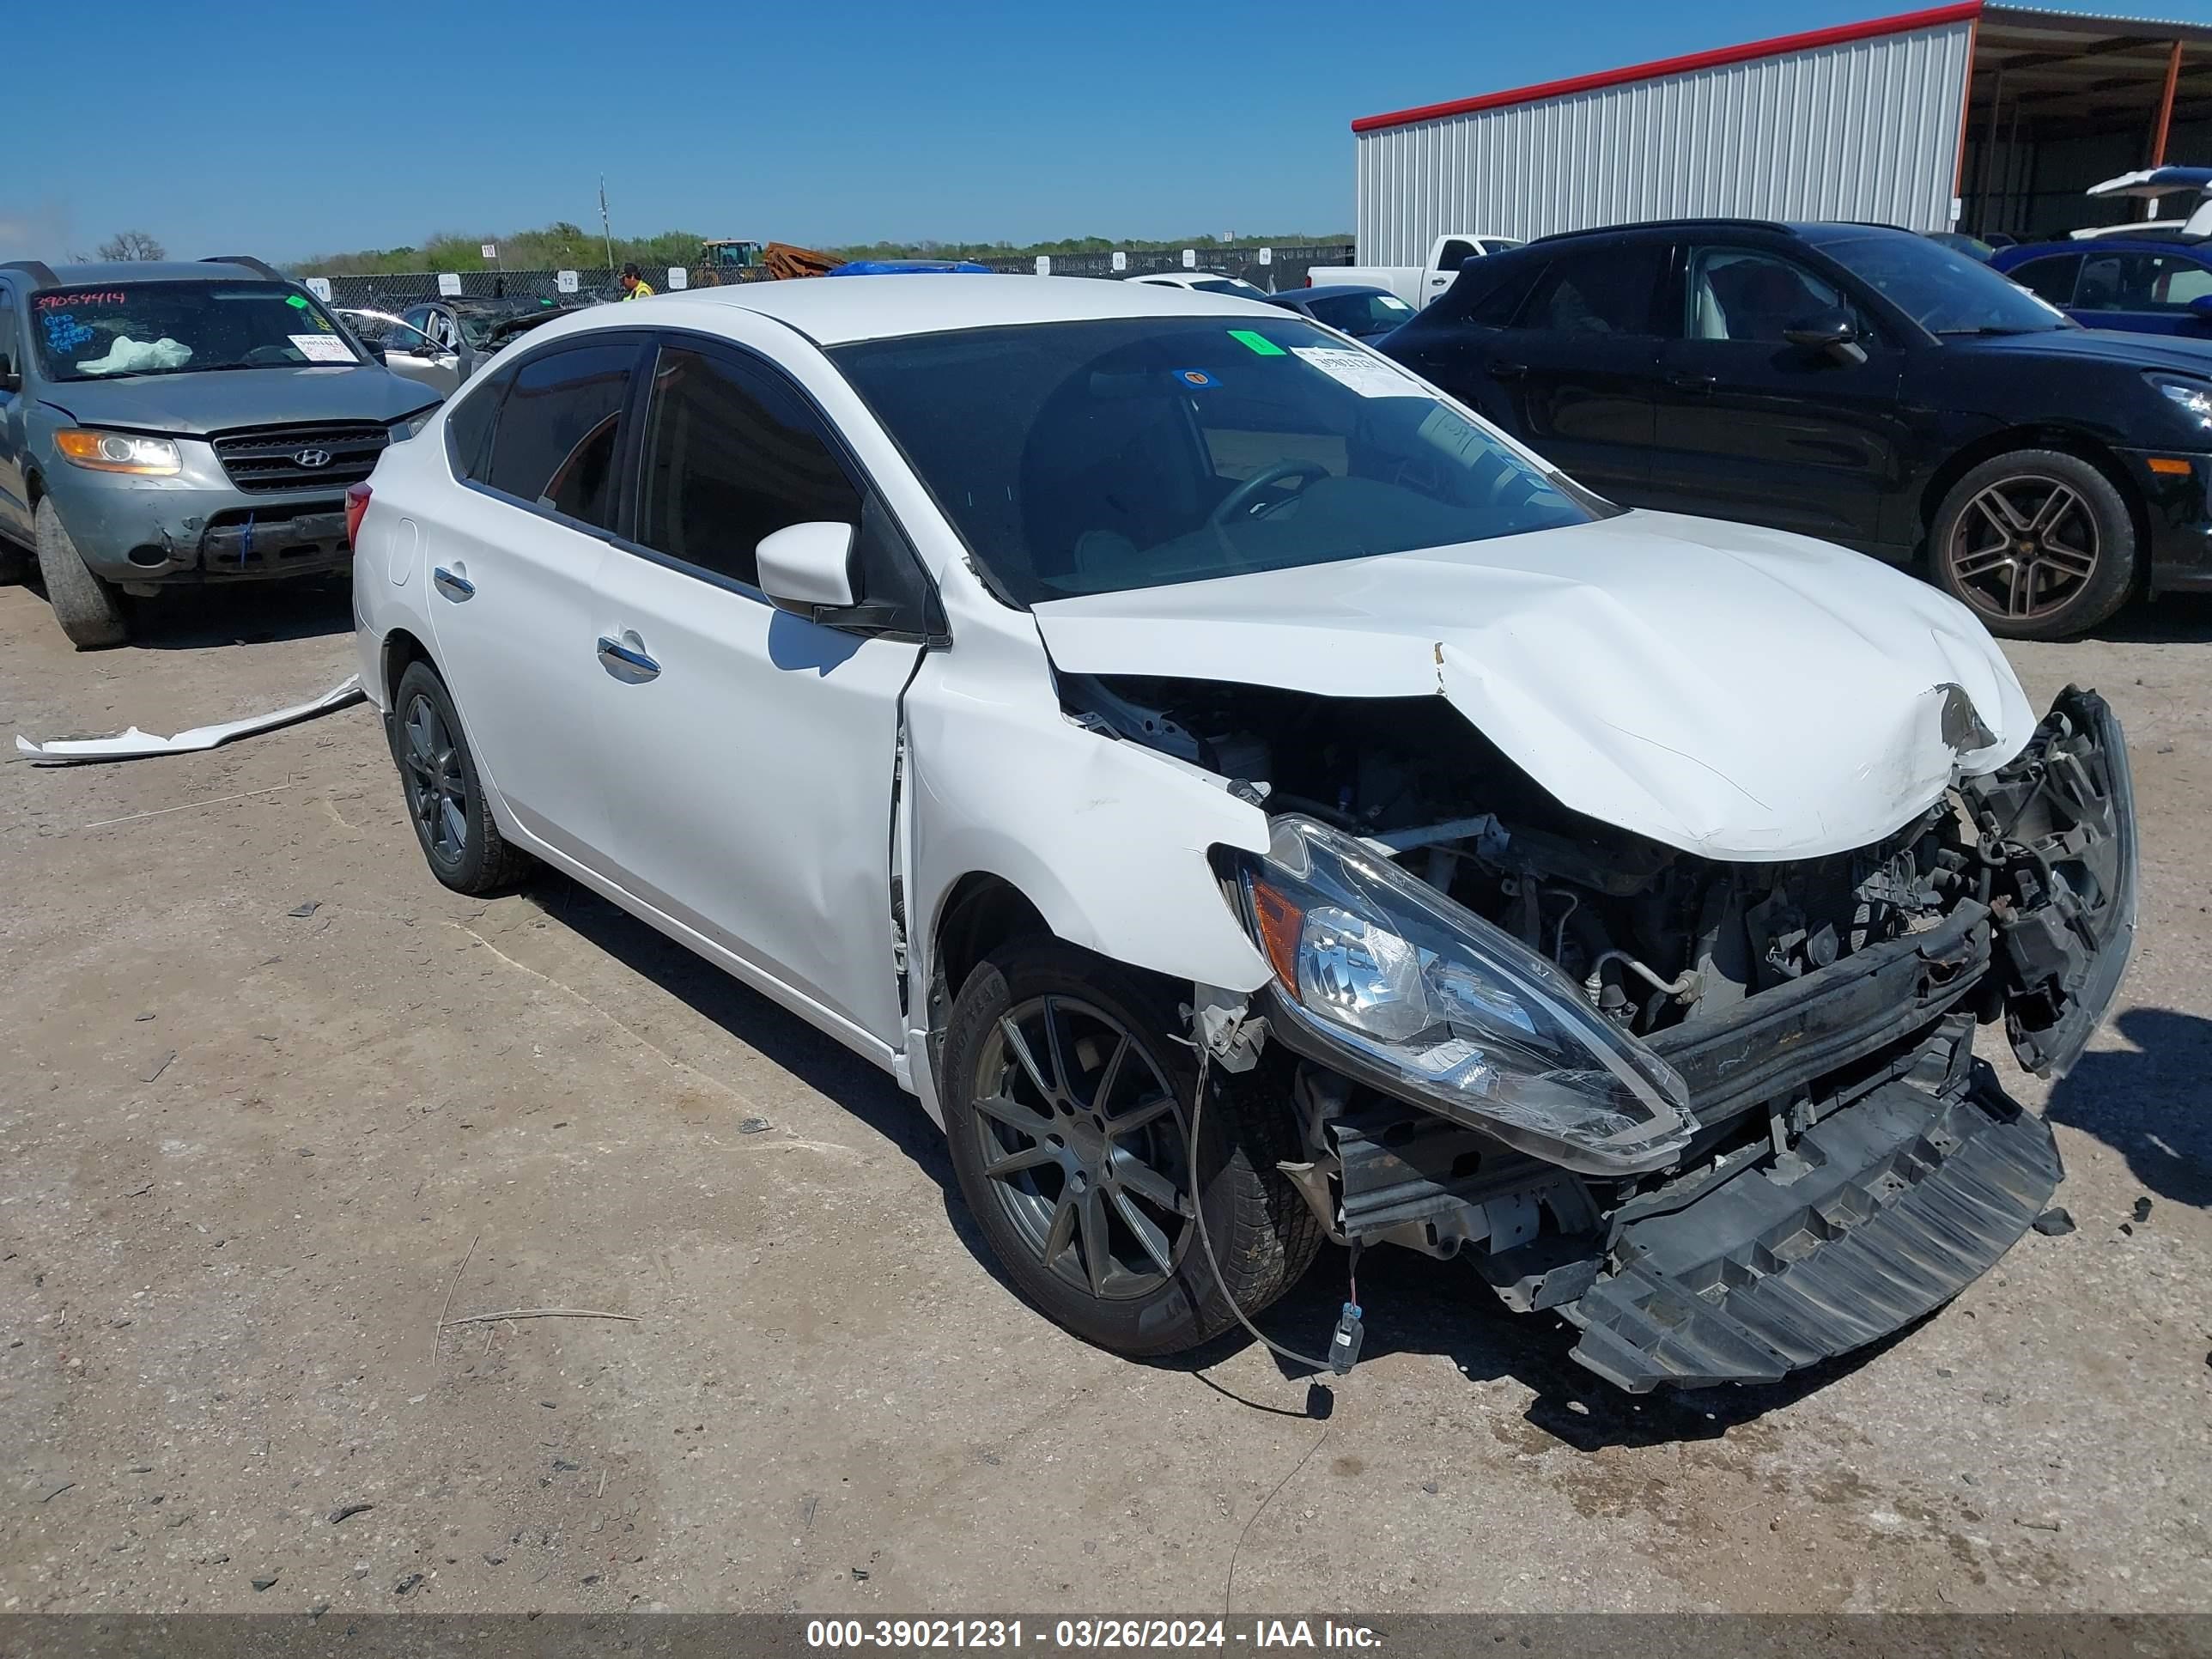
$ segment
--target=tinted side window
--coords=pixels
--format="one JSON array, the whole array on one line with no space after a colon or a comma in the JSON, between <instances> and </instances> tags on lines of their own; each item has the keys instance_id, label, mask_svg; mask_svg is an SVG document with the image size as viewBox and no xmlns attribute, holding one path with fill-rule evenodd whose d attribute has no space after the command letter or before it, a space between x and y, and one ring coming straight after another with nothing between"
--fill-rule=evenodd
<instances>
[{"instance_id":1,"label":"tinted side window","mask_svg":"<svg viewBox=\"0 0 2212 1659\"><path fill-rule=\"evenodd\" d=\"M1520 319L1519 326L1579 335L1650 335L1655 295L1665 274L1666 245L1647 242L1578 250L1559 255L1552 261Z\"/></svg>"},{"instance_id":2,"label":"tinted side window","mask_svg":"<svg viewBox=\"0 0 2212 1659\"><path fill-rule=\"evenodd\" d=\"M497 415L482 482L496 491L597 527L611 526L620 417L638 356L637 347L629 342L572 346L519 365Z\"/></svg>"},{"instance_id":3,"label":"tinted side window","mask_svg":"<svg viewBox=\"0 0 2212 1659\"><path fill-rule=\"evenodd\" d=\"M469 394L455 403L447 418L444 428L449 461L457 476L477 482L484 482L489 455L488 440L499 406L514 377L514 370L510 367L467 389Z\"/></svg>"},{"instance_id":4,"label":"tinted side window","mask_svg":"<svg viewBox=\"0 0 2212 1659\"><path fill-rule=\"evenodd\" d=\"M2076 252L2046 257L2028 261L2004 273L2051 304L2064 307L2071 302L2077 276L2082 263L2082 256Z\"/></svg>"},{"instance_id":5,"label":"tinted side window","mask_svg":"<svg viewBox=\"0 0 2212 1659\"><path fill-rule=\"evenodd\" d=\"M1437 258L1437 270L1455 273L1465 261L1481 252L1474 243L1465 240L1452 239L1443 242Z\"/></svg>"},{"instance_id":6,"label":"tinted side window","mask_svg":"<svg viewBox=\"0 0 2212 1659\"><path fill-rule=\"evenodd\" d=\"M756 548L763 537L793 524L811 521L860 522L860 495L821 434L812 411L775 376L732 356L669 345L659 355L641 459L637 541L653 550L750 586L757 586Z\"/></svg>"},{"instance_id":7,"label":"tinted side window","mask_svg":"<svg viewBox=\"0 0 2212 1659\"><path fill-rule=\"evenodd\" d=\"M0 360L3 360L8 368L18 374L22 373L23 368L19 351L15 298L9 289L0 285Z\"/></svg>"},{"instance_id":8,"label":"tinted side window","mask_svg":"<svg viewBox=\"0 0 2212 1659\"><path fill-rule=\"evenodd\" d=\"M2179 254L2134 252L2084 255L2073 305L2081 309L2166 312L2185 311L2191 299L2208 290L2203 272L2195 261Z\"/></svg>"}]
</instances>

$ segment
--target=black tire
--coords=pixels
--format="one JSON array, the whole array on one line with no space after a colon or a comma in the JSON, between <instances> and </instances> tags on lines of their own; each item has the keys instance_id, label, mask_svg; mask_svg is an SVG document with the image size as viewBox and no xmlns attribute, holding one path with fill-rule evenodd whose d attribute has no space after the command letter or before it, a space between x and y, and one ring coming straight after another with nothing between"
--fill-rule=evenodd
<instances>
[{"instance_id":1,"label":"black tire","mask_svg":"<svg viewBox=\"0 0 2212 1659\"><path fill-rule=\"evenodd\" d=\"M2051 641L2078 636L2107 619L2124 604L2136 583L2139 558L2135 522L2119 488L2099 468L2077 456L2057 451L2021 449L1975 466L1951 489L1939 507L1929 537L1932 574L1936 584L1969 606L1992 633L2005 638Z\"/></svg>"},{"instance_id":2,"label":"black tire","mask_svg":"<svg viewBox=\"0 0 2212 1659\"><path fill-rule=\"evenodd\" d=\"M34 515L38 564L48 601L64 635L80 649L104 648L125 644L129 633L120 591L93 573L85 564L63 525L50 497L40 501Z\"/></svg>"},{"instance_id":3,"label":"black tire","mask_svg":"<svg viewBox=\"0 0 2212 1659\"><path fill-rule=\"evenodd\" d=\"M513 885L529 868L528 856L507 844L492 814L457 710L441 678L427 661L410 662L396 687L387 732L411 823L432 873L445 885L465 895L488 896Z\"/></svg>"},{"instance_id":4,"label":"black tire","mask_svg":"<svg viewBox=\"0 0 2212 1659\"><path fill-rule=\"evenodd\" d=\"M1234 1322L1224 1287L1249 1317L1285 1294L1310 1266L1323 1238L1319 1222L1276 1163L1303 1157L1289 1103L1212 1067L1197 1167L1206 1228L1221 1275L1208 1266L1190 1210L1189 1110L1197 1075L1194 1053L1170 1036L1183 1022L1159 981L1054 939L1027 939L1006 945L976 966L954 1000L943 1049L941 1092L952 1161L965 1199L1000 1262L1026 1299L1072 1333L1110 1351L1139 1358L1181 1352L1206 1341ZM1039 1006L1060 1022L1061 1058L1031 1054L1040 1071L1065 1081L1058 1101L1024 1066L1005 1033L1010 1021L1035 1048ZM1006 1119L1015 1107L1063 1138L1058 1152L1046 1146L1052 1135L1014 1127ZM996 1176L987 1166L1006 1167L1034 1149L1046 1160ZM1149 1218L1157 1237L1149 1247L1136 1222ZM1059 1218L1071 1203L1074 1212L1063 1238ZM1103 1133L1121 1121L1140 1125L1110 1136ZM1117 1065L1112 1054L1125 1036L1129 1048ZM1165 1189L1178 1207L1158 1201Z\"/></svg>"}]
</instances>

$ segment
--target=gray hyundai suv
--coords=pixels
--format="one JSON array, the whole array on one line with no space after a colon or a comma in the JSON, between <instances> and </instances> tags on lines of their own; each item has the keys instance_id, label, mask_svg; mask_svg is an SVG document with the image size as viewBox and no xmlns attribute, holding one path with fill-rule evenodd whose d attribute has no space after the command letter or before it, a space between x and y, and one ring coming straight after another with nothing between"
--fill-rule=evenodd
<instances>
[{"instance_id":1,"label":"gray hyundai suv","mask_svg":"<svg viewBox=\"0 0 2212 1659\"><path fill-rule=\"evenodd\" d=\"M120 644L129 631L122 596L151 597L171 585L289 577L341 568L350 560L345 490L368 477L387 443L413 435L438 401L425 387L392 374L313 297L258 259L234 257L201 262L50 265L33 261L0 264L0 580L21 579L32 549L56 619L81 648Z\"/></svg>"}]
</instances>

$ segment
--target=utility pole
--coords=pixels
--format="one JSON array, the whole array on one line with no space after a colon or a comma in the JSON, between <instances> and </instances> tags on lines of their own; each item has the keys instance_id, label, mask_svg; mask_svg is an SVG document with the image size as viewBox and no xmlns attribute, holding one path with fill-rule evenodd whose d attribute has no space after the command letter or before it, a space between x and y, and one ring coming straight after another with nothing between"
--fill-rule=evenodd
<instances>
[{"instance_id":1,"label":"utility pole","mask_svg":"<svg viewBox=\"0 0 2212 1659\"><path fill-rule=\"evenodd\" d=\"M615 264L611 241L611 225L608 210L604 173L602 174L599 189L599 204L601 209L607 265L611 272Z\"/></svg>"}]
</instances>

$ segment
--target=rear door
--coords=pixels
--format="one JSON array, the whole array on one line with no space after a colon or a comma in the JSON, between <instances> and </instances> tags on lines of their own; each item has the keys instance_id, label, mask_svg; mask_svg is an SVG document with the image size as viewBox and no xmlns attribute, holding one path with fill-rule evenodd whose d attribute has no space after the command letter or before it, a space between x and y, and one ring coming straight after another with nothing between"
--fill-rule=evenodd
<instances>
[{"instance_id":1,"label":"rear door","mask_svg":"<svg viewBox=\"0 0 2212 1659\"><path fill-rule=\"evenodd\" d=\"M1510 325L1488 340L1480 366L1512 411L1511 428L1538 452L1588 487L1625 502L1640 503L1650 479L1661 347L1656 322L1670 250L1662 240L1570 248L1552 259Z\"/></svg>"},{"instance_id":2,"label":"rear door","mask_svg":"<svg viewBox=\"0 0 2212 1659\"><path fill-rule=\"evenodd\" d=\"M447 421L451 432L470 434L450 456L464 486L437 497L450 511L423 515L424 554L433 587L428 601L437 654L477 758L526 831L586 864L601 865L608 832L601 775L606 757L596 724L596 583L619 507L619 457L646 344L640 332L594 332L536 353L489 377ZM499 398L489 424L474 417L478 396Z\"/></svg>"},{"instance_id":3,"label":"rear door","mask_svg":"<svg viewBox=\"0 0 2212 1659\"><path fill-rule=\"evenodd\" d=\"M1782 250L1716 242L1688 246L1680 288L1680 310L1662 356L1649 500L1654 504L1806 533L1871 550L1883 541L1883 506L1900 484L1908 418L1898 402L1905 356L1832 279ZM1853 314L1859 333L1859 360L1788 343L1785 332L1838 307Z\"/></svg>"},{"instance_id":4,"label":"rear door","mask_svg":"<svg viewBox=\"0 0 2212 1659\"><path fill-rule=\"evenodd\" d=\"M634 531L603 563L593 596L593 722L607 740L600 775L610 804L611 870L627 890L796 994L834 1026L895 1048L902 1044L890 884L890 835L902 694L921 657L921 570L900 532L807 393L764 356L724 340L672 333L662 337L641 434ZM758 586L756 550L761 538L795 523L853 524L861 600L883 602L910 625L848 631L775 607ZM782 333L738 314L735 330Z\"/></svg>"}]
</instances>

